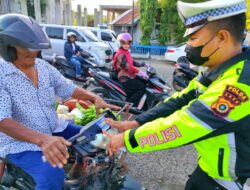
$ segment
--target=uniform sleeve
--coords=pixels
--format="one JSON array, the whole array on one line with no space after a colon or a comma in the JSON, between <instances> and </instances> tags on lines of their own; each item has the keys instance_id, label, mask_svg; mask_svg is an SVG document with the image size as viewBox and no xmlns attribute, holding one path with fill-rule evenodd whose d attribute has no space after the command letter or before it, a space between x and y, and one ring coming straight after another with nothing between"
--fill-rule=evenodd
<instances>
[{"instance_id":1,"label":"uniform sleeve","mask_svg":"<svg viewBox=\"0 0 250 190\"><path fill-rule=\"evenodd\" d=\"M126 131L124 138L127 149L131 152L147 152L149 151L165 149L177 147L188 143L200 138L224 126L234 122L240 120L249 114L249 108L250 104L248 98L250 95L250 90L248 85L240 84L238 83L228 84L228 82L221 82L214 85L196 99L192 101L186 106L167 117L157 119L142 126L136 129Z\"/></svg>"},{"instance_id":2,"label":"uniform sleeve","mask_svg":"<svg viewBox=\"0 0 250 190\"><path fill-rule=\"evenodd\" d=\"M172 114L176 111L180 109L187 104L196 97L196 93L195 88L196 88L196 84L195 84L197 79L196 78L190 82L187 88L186 88L181 92L177 92L170 97L165 100L164 102L142 114L135 117L135 120L141 125L154 120L161 117L166 117Z\"/></svg>"},{"instance_id":3,"label":"uniform sleeve","mask_svg":"<svg viewBox=\"0 0 250 190\"><path fill-rule=\"evenodd\" d=\"M65 99L71 97L77 86L71 81L70 80L65 78L57 69L50 65L49 64L50 70L50 75L52 79L52 82L54 86L55 92L56 95Z\"/></svg>"},{"instance_id":4,"label":"uniform sleeve","mask_svg":"<svg viewBox=\"0 0 250 190\"><path fill-rule=\"evenodd\" d=\"M0 84L0 98L1 96L0 101L0 121L2 121L4 119L8 118L12 118L12 104L10 95L8 91Z\"/></svg>"}]
</instances>

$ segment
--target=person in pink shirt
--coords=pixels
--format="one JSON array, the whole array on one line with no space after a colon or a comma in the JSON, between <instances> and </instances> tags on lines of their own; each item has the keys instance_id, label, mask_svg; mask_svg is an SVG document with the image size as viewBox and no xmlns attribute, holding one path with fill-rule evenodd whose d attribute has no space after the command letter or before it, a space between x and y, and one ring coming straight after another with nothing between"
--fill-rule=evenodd
<instances>
[{"instance_id":1,"label":"person in pink shirt","mask_svg":"<svg viewBox=\"0 0 250 190\"><path fill-rule=\"evenodd\" d=\"M123 88L126 93L128 98L127 99L128 101L134 103L134 107L138 105L140 100L144 93L146 85L146 81L148 78L147 74L136 67L144 66L146 64L141 64L134 61L131 55L129 50L131 46L132 40L132 36L128 33L122 33L120 34L119 34L117 39L118 39L120 43L120 47L114 57L112 65L116 73L116 77L118 81L122 84Z\"/></svg>"}]
</instances>

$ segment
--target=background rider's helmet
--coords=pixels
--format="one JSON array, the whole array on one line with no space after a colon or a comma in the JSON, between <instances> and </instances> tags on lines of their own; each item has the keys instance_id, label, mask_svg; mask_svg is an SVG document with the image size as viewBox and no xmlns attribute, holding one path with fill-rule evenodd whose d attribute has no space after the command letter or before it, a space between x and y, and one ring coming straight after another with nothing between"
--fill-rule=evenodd
<instances>
[{"instance_id":1,"label":"background rider's helmet","mask_svg":"<svg viewBox=\"0 0 250 190\"><path fill-rule=\"evenodd\" d=\"M0 55L7 61L11 62L15 60L16 58L16 48L14 48L14 46L18 46L18 47L30 49L30 51L40 51L43 49L47 49L51 47L51 45L48 37L45 32L44 32L36 21L30 17L18 14L6 14L1 16L0 17Z\"/></svg>"},{"instance_id":2,"label":"background rider's helmet","mask_svg":"<svg viewBox=\"0 0 250 190\"><path fill-rule=\"evenodd\" d=\"M125 42L132 43L132 36L128 33L122 33L118 35L117 39L120 43L120 47L122 44L123 43Z\"/></svg>"},{"instance_id":3,"label":"background rider's helmet","mask_svg":"<svg viewBox=\"0 0 250 190\"><path fill-rule=\"evenodd\" d=\"M67 35L68 42L70 39L70 37L74 37L76 39L77 36L76 33L72 32L68 32Z\"/></svg>"}]
</instances>

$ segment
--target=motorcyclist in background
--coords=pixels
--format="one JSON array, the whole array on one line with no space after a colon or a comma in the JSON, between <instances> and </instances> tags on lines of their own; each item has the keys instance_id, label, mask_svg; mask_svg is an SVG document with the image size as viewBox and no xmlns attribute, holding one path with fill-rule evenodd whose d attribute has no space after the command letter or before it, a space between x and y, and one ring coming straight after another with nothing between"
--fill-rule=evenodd
<instances>
[{"instance_id":1,"label":"motorcyclist in background","mask_svg":"<svg viewBox=\"0 0 250 190\"><path fill-rule=\"evenodd\" d=\"M82 53L83 51L80 47L80 46L76 44L76 39L77 37L75 33L73 32L68 32L67 35L67 40L64 45L64 55L66 58L69 64L71 64L75 66L76 72L76 79L80 80L80 81L84 80L82 76L81 69L82 68L81 65L84 61L81 51Z\"/></svg>"},{"instance_id":2,"label":"motorcyclist in background","mask_svg":"<svg viewBox=\"0 0 250 190\"><path fill-rule=\"evenodd\" d=\"M134 106L138 106L140 100L144 93L146 85L144 80L142 79L148 79L148 77L146 73L142 71L135 67L140 67L145 65L145 63L139 64L141 63L136 62L133 60L129 50L131 46L132 40L132 36L128 33L120 33L117 38L120 43L120 47L117 52L113 60L112 64L114 69L116 73L117 80L121 83L128 97L127 101L134 103Z\"/></svg>"}]
</instances>

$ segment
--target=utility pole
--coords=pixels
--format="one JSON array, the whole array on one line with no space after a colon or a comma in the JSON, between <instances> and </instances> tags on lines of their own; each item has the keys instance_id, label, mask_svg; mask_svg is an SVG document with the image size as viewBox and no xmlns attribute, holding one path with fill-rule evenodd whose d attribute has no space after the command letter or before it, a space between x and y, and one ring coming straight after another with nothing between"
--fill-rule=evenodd
<instances>
[{"instance_id":1,"label":"utility pole","mask_svg":"<svg viewBox=\"0 0 250 190\"><path fill-rule=\"evenodd\" d=\"M131 33L132 36L132 39L135 39L133 38L134 34L134 0L132 0L132 20L131 31L132 35Z\"/></svg>"}]
</instances>

